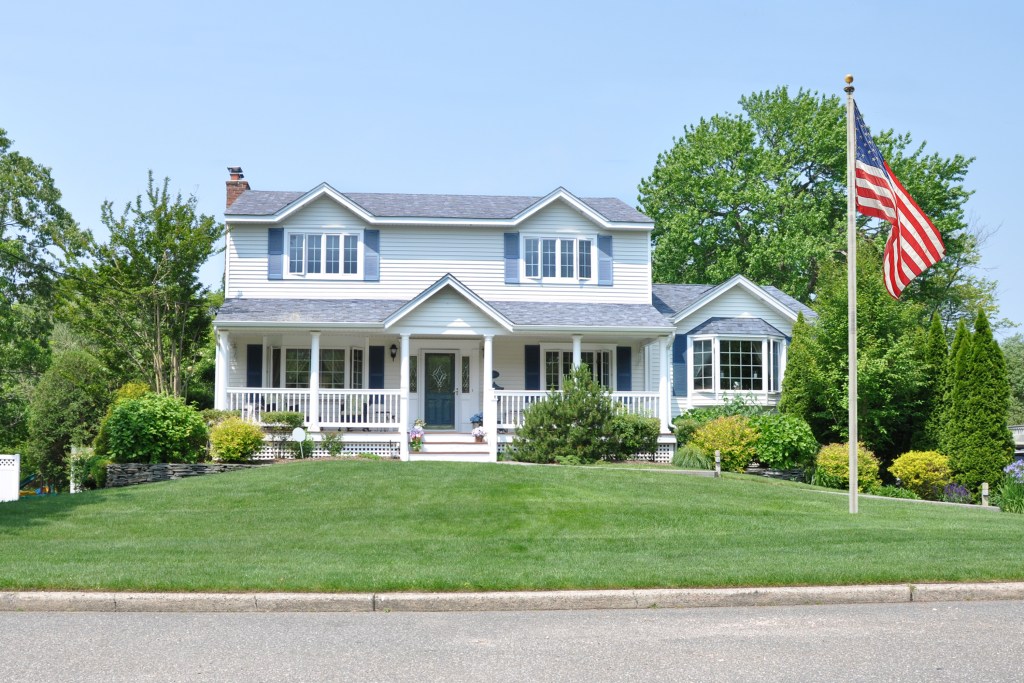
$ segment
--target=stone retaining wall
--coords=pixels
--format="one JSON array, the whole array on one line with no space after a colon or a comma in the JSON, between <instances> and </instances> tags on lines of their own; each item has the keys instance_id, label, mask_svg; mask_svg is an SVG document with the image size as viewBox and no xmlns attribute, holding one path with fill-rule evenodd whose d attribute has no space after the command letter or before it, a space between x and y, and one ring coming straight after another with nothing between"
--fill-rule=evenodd
<instances>
[{"instance_id":1,"label":"stone retaining wall","mask_svg":"<svg viewBox=\"0 0 1024 683\"><path fill-rule=\"evenodd\" d=\"M106 487L117 487L179 479L190 477L227 472L263 466L269 463L239 464L217 463L198 463L194 464L176 463L159 463L153 464L131 463L110 463L107 467L107 476Z\"/></svg>"}]
</instances>

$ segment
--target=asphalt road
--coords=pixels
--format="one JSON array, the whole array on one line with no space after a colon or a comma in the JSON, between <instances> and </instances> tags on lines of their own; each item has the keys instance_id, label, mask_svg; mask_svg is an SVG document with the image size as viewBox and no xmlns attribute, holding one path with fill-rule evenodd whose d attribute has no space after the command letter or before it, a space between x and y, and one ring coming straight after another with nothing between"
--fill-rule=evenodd
<instances>
[{"instance_id":1,"label":"asphalt road","mask_svg":"<svg viewBox=\"0 0 1024 683\"><path fill-rule=\"evenodd\" d=\"M0 613L0 680L6 681L374 681L1018 681L1024 679L1024 601L835 606L467 613L379 613L325 614Z\"/></svg>"}]
</instances>

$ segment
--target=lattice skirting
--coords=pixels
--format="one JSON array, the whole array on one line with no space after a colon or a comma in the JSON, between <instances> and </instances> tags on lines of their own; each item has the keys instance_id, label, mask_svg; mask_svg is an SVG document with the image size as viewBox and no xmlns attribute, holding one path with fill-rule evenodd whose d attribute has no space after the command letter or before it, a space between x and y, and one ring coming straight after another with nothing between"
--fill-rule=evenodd
<instances>
[{"instance_id":1,"label":"lattice skirting","mask_svg":"<svg viewBox=\"0 0 1024 683\"><path fill-rule=\"evenodd\" d=\"M348 456L355 456L362 453L370 453L381 457L398 458L400 454L400 446L397 440L383 440L379 441L344 443L341 455ZM256 460L293 459L297 456L287 447L274 442L265 442L264 447L251 459ZM318 443L316 443L311 454L306 454L306 457L317 458L330 457L330 453Z\"/></svg>"}]
</instances>

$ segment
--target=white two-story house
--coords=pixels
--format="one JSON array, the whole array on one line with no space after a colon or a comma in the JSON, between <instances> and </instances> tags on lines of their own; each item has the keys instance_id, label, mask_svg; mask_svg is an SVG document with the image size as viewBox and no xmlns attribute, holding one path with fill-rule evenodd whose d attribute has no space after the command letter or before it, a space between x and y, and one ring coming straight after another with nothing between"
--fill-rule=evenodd
<instances>
[{"instance_id":1,"label":"white two-story house","mask_svg":"<svg viewBox=\"0 0 1024 683\"><path fill-rule=\"evenodd\" d=\"M660 419L663 435L657 459L668 459L675 445L669 425L674 414L741 394L770 405L777 401L793 321L804 306L779 292L737 277L721 285L651 285L651 220L616 198L579 198L561 187L543 197L341 193L325 183L306 192L255 191L235 167L227 184L225 302L214 323L217 340L216 406L256 419L271 409L303 412L311 435L343 430L347 450L412 457L494 460L520 424L525 408L560 388L563 376L574 366L584 363L624 409ZM408 432L417 418L427 423L423 452L410 454ZM478 420L487 434L482 445L467 436Z\"/></svg>"}]
</instances>

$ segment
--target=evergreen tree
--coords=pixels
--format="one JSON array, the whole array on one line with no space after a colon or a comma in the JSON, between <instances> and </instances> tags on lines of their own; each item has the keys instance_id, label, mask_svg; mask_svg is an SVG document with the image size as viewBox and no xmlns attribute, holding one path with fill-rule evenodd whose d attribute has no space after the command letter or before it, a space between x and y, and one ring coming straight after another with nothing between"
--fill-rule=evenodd
<instances>
[{"instance_id":1,"label":"evergreen tree","mask_svg":"<svg viewBox=\"0 0 1024 683\"><path fill-rule=\"evenodd\" d=\"M792 336L787 355L787 365L782 385L782 394L779 405L780 412L800 417L810 424L810 419L816 416L816 398L820 392L820 377L815 357L815 330L805 319L802 311L798 316L792 330ZM812 430L816 435L828 431L828 425L824 424L812 425Z\"/></svg>"},{"instance_id":2,"label":"evergreen tree","mask_svg":"<svg viewBox=\"0 0 1024 683\"><path fill-rule=\"evenodd\" d=\"M940 451L947 456L951 454L954 449L959 447L957 440L960 433L959 425L962 421L959 415L959 409L962 405L962 397L958 393L959 386L956 379L962 375L965 356L970 346L971 336L964 321L959 320L947 360L941 403L939 408L940 420Z\"/></svg>"},{"instance_id":3,"label":"evergreen tree","mask_svg":"<svg viewBox=\"0 0 1024 683\"><path fill-rule=\"evenodd\" d=\"M958 482L976 493L982 482L994 483L1001 480L1003 467L1011 462L1014 448L1013 439L1007 425L1010 390L1002 352L993 337L987 316L983 309L978 315L969 347L960 349L955 382L954 405L955 430L954 447L949 454L951 467Z\"/></svg>"},{"instance_id":4,"label":"evergreen tree","mask_svg":"<svg viewBox=\"0 0 1024 683\"><path fill-rule=\"evenodd\" d=\"M938 447L941 431L941 413L948 360L948 351L945 333L938 315L933 314L929 330L924 363L923 415L925 421L914 440L914 450L933 450Z\"/></svg>"}]
</instances>

